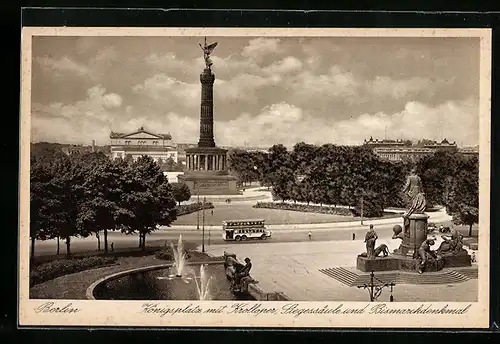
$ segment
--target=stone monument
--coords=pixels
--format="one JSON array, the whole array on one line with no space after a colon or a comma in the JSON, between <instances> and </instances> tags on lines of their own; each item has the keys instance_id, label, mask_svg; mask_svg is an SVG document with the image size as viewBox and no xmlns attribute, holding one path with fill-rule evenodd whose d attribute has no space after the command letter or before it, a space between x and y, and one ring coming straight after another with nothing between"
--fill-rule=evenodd
<instances>
[{"instance_id":1,"label":"stone monument","mask_svg":"<svg viewBox=\"0 0 500 344\"><path fill-rule=\"evenodd\" d=\"M435 238L427 238L429 216L425 213L426 201L421 179L413 168L403 190L408 199L408 207L403 216L403 226L395 225L393 229L394 233L392 238L402 240L399 248L391 255L385 254L388 248L381 245L375 250L375 241L378 237L369 231L366 236L367 252L357 256L357 269L364 272L379 271L404 270L422 273L439 271L446 267L460 267L471 266L471 258L463 247L461 234L454 230L449 239L443 235L444 241L437 250L430 249L435 243ZM385 253L383 257L378 257L381 252Z\"/></svg>"},{"instance_id":2,"label":"stone monument","mask_svg":"<svg viewBox=\"0 0 500 344\"><path fill-rule=\"evenodd\" d=\"M213 122L213 88L215 80L215 76L211 69L213 63L210 57L218 42L207 45L206 38L204 46L200 45L204 53L205 67L203 71L200 75L201 89L200 134L197 147L186 149L186 170L184 174L178 176L179 182L183 182L189 186L192 195L234 195L239 193L237 187L237 178L228 174L227 165L227 150L217 147L214 139Z\"/></svg>"}]
</instances>

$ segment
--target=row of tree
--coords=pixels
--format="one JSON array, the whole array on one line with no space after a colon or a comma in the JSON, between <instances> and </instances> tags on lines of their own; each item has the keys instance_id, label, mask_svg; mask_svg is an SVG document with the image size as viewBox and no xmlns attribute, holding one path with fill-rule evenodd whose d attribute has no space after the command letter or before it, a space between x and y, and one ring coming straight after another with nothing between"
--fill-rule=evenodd
<instances>
[{"instance_id":1,"label":"row of tree","mask_svg":"<svg viewBox=\"0 0 500 344\"><path fill-rule=\"evenodd\" d=\"M301 143L297 143L290 152L282 145L273 145L267 153L236 150L231 152L229 159L230 170L243 182L259 181L263 186L272 187L273 196L280 200L321 204L350 206L360 215L362 207L364 216L371 217L381 216L385 207L405 207L408 201L402 191L410 170L415 167L423 182L426 198L429 206L438 205L446 206L448 213L452 215L456 224L465 224L471 226L478 221L478 157L466 156L454 151L438 151L432 155L426 156L416 161L389 161L381 159L369 148L361 146L339 146L328 144L320 146Z\"/></svg>"},{"instance_id":2,"label":"row of tree","mask_svg":"<svg viewBox=\"0 0 500 344\"><path fill-rule=\"evenodd\" d=\"M170 185L158 165L150 157L144 156L135 161L121 159L111 160L101 153L87 153L67 155L56 153L31 156L30 188L30 219L31 255L35 253L35 241L57 238L65 241L68 255L70 253L71 237L87 237L95 234L99 241L99 233L102 232L104 237L104 250L108 252L108 231L119 231L126 234L139 233L139 247L145 247L146 235L154 230L160 225L170 225L176 218L176 203L189 199L183 185Z\"/></svg>"}]
</instances>

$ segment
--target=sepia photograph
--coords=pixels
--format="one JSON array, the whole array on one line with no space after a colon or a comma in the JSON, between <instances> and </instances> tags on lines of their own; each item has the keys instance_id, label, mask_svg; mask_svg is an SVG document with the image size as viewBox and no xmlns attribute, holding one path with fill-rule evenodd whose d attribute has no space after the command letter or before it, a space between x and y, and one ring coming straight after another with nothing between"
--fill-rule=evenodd
<instances>
[{"instance_id":1,"label":"sepia photograph","mask_svg":"<svg viewBox=\"0 0 500 344\"><path fill-rule=\"evenodd\" d=\"M21 217L19 249L19 322L24 325L197 326L360 327L480 327L489 324L489 232L491 31L475 29L367 29L23 28L21 118Z\"/></svg>"}]
</instances>

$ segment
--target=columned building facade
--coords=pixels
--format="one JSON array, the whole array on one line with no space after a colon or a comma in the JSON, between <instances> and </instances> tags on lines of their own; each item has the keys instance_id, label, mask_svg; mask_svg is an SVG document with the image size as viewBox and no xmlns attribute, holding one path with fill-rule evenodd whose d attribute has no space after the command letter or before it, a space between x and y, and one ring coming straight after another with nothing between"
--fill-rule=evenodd
<instances>
[{"instance_id":1,"label":"columned building facade","mask_svg":"<svg viewBox=\"0 0 500 344\"><path fill-rule=\"evenodd\" d=\"M186 154L186 166L188 170L195 171L222 171L227 169L227 156L221 152L214 152L214 155L207 155L206 152L194 153L192 151L188 154Z\"/></svg>"},{"instance_id":2,"label":"columned building facade","mask_svg":"<svg viewBox=\"0 0 500 344\"><path fill-rule=\"evenodd\" d=\"M153 160L157 161L161 160L165 162L170 159L177 163L178 161L178 153L174 143L172 143L172 138L170 134L158 134L147 131L142 127L131 133L124 133L110 132L111 147L111 158L125 158L129 156L134 160L143 155L150 156Z\"/></svg>"},{"instance_id":3,"label":"columned building facade","mask_svg":"<svg viewBox=\"0 0 500 344\"><path fill-rule=\"evenodd\" d=\"M396 140L380 140L371 138L364 141L363 146L371 148L376 155L384 159L392 161L413 160L417 160L425 156L431 155L440 150L459 151L456 142L450 142L446 139L442 140L441 142L428 140L422 140L415 143L409 140L404 140L400 139Z\"/></svg>"}]
</instances>

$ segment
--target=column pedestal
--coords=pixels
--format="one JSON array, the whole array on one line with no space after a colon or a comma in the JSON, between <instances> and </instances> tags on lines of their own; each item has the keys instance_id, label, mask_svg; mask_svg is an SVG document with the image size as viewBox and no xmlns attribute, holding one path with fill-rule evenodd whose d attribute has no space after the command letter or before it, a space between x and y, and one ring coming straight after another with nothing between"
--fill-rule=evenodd
<instances>
[{"instance_id":1,"label":"column pedestal","mask_svg":"<svg viewBox=\"0 0 500 344\"><path fill-rule=\"evenodd\" d=\"M423 212L419 214L414 214L410 215L409 220L409 226L404 226L403 231L403 241L400 246L396 251L395 254L413 258L416 257L418 250L423 242L427 239L427 232L428 220L429 216Z\"/></svg>"}]
</instances>

